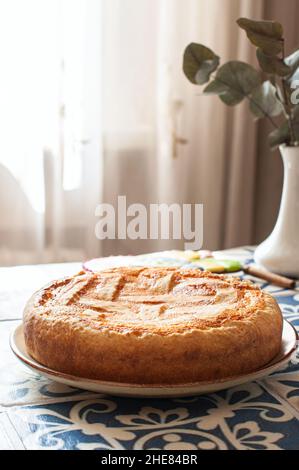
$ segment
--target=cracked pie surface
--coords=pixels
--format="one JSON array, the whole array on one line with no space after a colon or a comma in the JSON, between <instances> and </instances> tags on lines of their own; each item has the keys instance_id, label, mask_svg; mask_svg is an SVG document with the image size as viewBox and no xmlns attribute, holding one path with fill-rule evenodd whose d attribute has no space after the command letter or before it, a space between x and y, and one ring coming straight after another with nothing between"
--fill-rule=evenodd
<instances>
[{"instance_id":1,"label":"cracked pie surface","mask_svg":"<svg viewBox=\"0 0 299 470\"><path fill-rule=\"evenodd\" d=\"M99 273L81 272L74 276L53 282L34 294L27 304L24 313L24 330L26 346L30 355L40 363L57 371L91 379L140 384L175 384L224 379L256 370L271 361L279 352L281 346L282 316L275 299L251 283L237 278L202 272L197 269L124 267L105 270Z\"/></svg>"}]
</instances>

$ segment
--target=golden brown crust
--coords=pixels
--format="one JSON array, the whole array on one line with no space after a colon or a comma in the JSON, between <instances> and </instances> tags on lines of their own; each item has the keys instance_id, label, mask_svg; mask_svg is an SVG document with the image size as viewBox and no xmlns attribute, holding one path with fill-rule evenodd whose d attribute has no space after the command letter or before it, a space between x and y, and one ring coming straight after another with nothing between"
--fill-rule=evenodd
<instances>
[{"instance_id":1,"label":"golden brown crust","mask_svg":"<svg viewBox=\"0 0 299 470\"><path fill-rule=\"evenodd\" d=\"M201 272L195 269L161 268L113 268L97 274L81 272L75 276L55 281L34 294L27 304L24 314L24 327L26 346L31 356L42 364L59 371L83 377L129 383L160 384L170 384L220 379L252 371L269 362L279 351L281 346L282 320L280 309L273 298L250 283L236 278Z\"/></svg>"}]
</instances>

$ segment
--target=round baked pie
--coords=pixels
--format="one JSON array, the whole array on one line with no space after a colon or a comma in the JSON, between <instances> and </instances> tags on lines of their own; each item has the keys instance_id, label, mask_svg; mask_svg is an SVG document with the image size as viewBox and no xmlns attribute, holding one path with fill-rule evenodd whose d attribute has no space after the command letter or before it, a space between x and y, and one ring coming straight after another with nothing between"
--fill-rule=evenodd
<instances>
[{"instance_id":1,"label":"round baked pie","mask_svg":"<svg viewBox=\"0 0 299 470\"><path fill-rule=\"evenodd\" d=\"M273 359L280 352L282 331L282 316L275 299L249 282L232 277L202 272L196 269L160 268L134 268L126 267L106 270L99 273L81 272L74 276L53 282L34 294L25 308L24 317L25 342L30 355L40 363L58 371L87 378L139 384L169 384L188 383L226 378L256 370Z\"/></svg>"}]
</instances>

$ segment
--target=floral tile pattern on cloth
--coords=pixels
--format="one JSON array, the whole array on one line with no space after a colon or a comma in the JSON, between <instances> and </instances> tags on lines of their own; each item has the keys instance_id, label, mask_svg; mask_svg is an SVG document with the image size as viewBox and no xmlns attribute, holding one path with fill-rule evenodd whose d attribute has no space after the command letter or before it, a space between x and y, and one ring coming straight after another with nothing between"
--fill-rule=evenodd
<instances>
[{"instance_id":1,"label":"floral tile pattern on cloth","mask_svg":"<svg viewBox=\"0 0 299 470\"><path fill-rule=\"evenodd\" d=\"M33 372L17 361L9 346L9 335L20 322L18 321L9 321L7 322L0 322L0 346L1 350L0 357L0 412L5 410L9 407L37 403L51 403L55 402L79 399L86 397L96 396L96 394L82 390L72 388L66 385L56 383L47 379L44 377Z\"/></svg>"},{"instance_id":2,"label":"floral tile pattern on cloth","mask_svg":"<svg viewBox=\"0 0 299 470\"><path fill-rule=\"evenodd\" d=\"M215 394L182 400L155 400L147 399L139 400L99 396L95 399L41 406L26 407L9 412L10 420L16 428L21 430L21 437L26 448L35 449L41 448L62 449L72 448L83 449L193 449L280 449L288 444L288 448L297 448L296 436L299 430L299 423L293 413L258 384L253 383ZM294 436L293 443L288 439L289 433Z\"/></svg>"}]
</instances>

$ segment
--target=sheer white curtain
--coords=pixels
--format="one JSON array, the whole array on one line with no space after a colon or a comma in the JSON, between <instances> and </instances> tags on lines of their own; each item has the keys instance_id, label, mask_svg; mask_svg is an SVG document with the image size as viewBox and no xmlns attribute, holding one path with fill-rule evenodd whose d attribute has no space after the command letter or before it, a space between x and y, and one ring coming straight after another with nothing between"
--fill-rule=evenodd
<instances>
[{"instance_id":1,"label":"sheer white curtain","mask_svg":"<svg viewBox=\"0 0 299 470\"><path fill-rule=\"evenodd\" d=\"M94 235L94 207L100 201L102 190L102 133L101 116L102 38L101 25L102 21L101 2L94 0L13 0L0 3L0 50L1 60L0 117L1 122L0 143L0 264L44 262L58 260L78 259L99 251L99 244Z\"/></svg>"},{"instance_id":2,"label":"sheer white curtain","mask_svg":"<svg viewBox=\"0 0 299 470\"><path fill-rule=\"evenodd\" d=\"M95 238L95 207L100 201L116 203L118 195L127 195L127 203L178 202L204 203L204 247L216 248L250 242L254 226L254 181L256 169L256 137L257 125L253 123L244 105L230 110L215 97L200 97L200 90L187 82L181 70L183 49L191 40L209 45L224 60L237 59L255 61L254 50L234 23L238 16L263 17L264 0L102 0L11 0L0 4L1 101L0 164L0 264L70 260L105 254L132 253L181 246L181 242L114 240L101 242Z\"/></svg>"},{"instance_id":3,"label":"sheer white curtain","mask_svg":"<svg viewBox=\"0 0 299 470\"><path fill-rule=\"evenodd\" d=\"M108 133L113 129L110 139L104 143L109 170L105 194L108 201L118 194L126 194L129 201L150 203L156 201L170 203L204 203L204 245L211 249L251 242L253 220L256 132L257 127L247 112L246 105L232 110L224 106L217 97L202 97L200 88L191 85L182 74L182 54L187 44L192 41L204 43L214 49L223 61L237 59L254 62L256 54L243 33L238 30L235 20L240 16L263 17L263 0L131 0L106 0L105 5L106 31L104 80L105 104ZM116 241L105 244L105 253L118 252L126 253L183 246L183 241Z\"/></svg>"}]
</instances>

